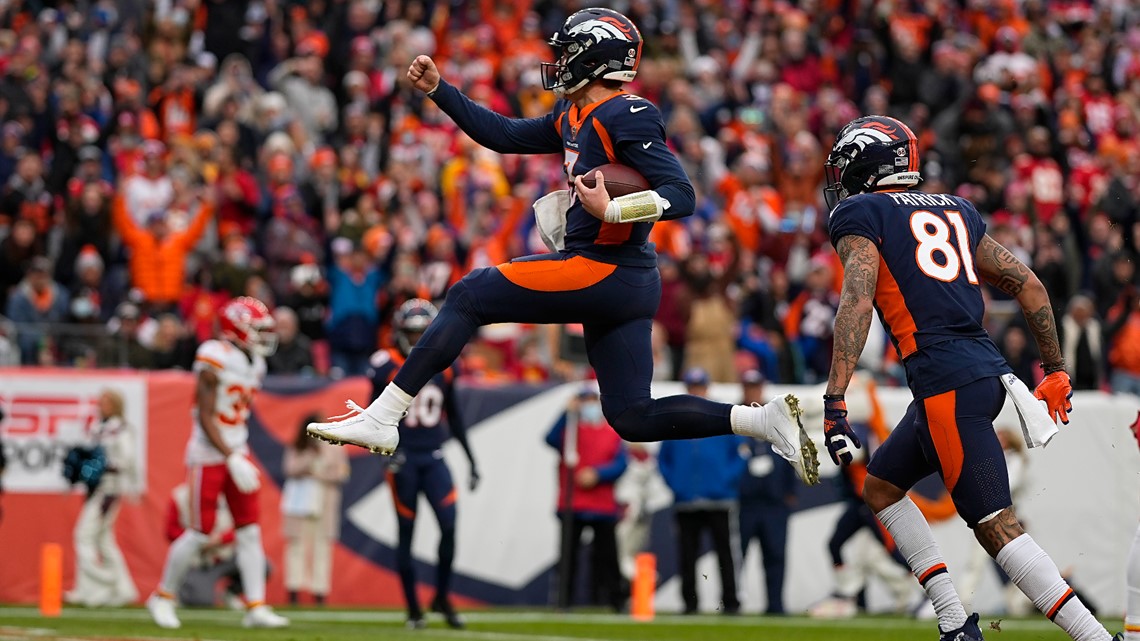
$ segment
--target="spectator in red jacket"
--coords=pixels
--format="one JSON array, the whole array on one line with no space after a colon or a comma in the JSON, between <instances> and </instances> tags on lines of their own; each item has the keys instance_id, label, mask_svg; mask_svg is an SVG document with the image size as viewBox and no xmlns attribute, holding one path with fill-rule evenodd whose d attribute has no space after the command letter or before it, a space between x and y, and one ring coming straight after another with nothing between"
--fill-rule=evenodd
<instances>
[{"instance_id":1,"label":"spectator in red jacket","mask_svg":"<svg viewBox=\"0 0 1140 641\"><path fill-rule=\"evenodd\" d=\"M615 499L614 486L627 467L626 450L623 441L604 419L597 384L591 381L584 384L563 415L546 436L546 443L560 452L558 509L565 533L571 539L562 549L567 556L559 565L565 574L559 592L558 606L564 609L571 606L582 534L587 527L592 530L593 538L591 577L591 603L611 606L616 611L620 609L624 600L621 592L615 528L621 515L621 508Z\"/></svg>"}]
</instances>

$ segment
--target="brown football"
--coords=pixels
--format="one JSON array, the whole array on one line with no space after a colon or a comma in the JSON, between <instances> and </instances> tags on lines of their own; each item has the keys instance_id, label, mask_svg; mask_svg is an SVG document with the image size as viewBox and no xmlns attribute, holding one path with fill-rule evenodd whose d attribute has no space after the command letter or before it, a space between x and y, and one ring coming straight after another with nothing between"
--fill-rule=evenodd
<instances>
[{"instance_id":1,"label":"brown football","mask_svg":"<svg viewBox=\"0 0 1140 641\"><path fill-rule=\"evenodd\" d=\"M647 180L635 170L628 166L620 164L606 164L592 170L583 176L583 182L586 187L591 188L595 187L596 181L595 173L601 171L604 177L604 182L607 192L611 198L622 196L650 189Z\"/></svg>"}]
</instances>

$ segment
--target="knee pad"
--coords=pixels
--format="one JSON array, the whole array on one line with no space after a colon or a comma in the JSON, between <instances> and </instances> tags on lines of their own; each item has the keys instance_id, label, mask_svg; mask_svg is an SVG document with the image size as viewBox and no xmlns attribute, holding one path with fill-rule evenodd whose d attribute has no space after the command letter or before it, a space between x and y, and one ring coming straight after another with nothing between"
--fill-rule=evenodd
<instances>
[{"instance_id":1,"label":"knee pad","mask_svg":"<svg viewBox=\"0 0 1140 641\"><path fill-rule=\"evenodd\" d=\"M469 280L479 275L483 270L481 269L472 272L458 281L448 289L441 313L448 307L453 307L458 313L473 317L477 316L477 309L474 305L474 297L471 289Z\"/></svg>"}]
</instances>

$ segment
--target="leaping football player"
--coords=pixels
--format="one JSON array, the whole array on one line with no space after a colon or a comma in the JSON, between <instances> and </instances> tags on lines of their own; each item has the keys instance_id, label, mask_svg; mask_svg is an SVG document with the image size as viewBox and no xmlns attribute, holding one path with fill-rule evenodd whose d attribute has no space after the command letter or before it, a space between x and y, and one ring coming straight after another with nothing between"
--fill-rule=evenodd
<instances>
[{"instance_id":1,"label":"leaping football player","mask_svg":"<svg viewBox=\"0 0 1140 641\"><path fill-rule=\"evenodd\" d=\"M690 216L696 203L693 188L674 154L668 149L661 115L652 103L621 88L636 76L643 43L638 29L628 17L609 9L591 8L573 13L549 42L560 58L542 66L544 86L560 96L550 115L529 119L506 118L478 105L442 78L432 58L421 54L411 63L407 79L430 98L479 144L504 154L562 154L570 190L567 205L557 213L565 226L563 245L551 254L530 256L471 272L451 288L438 315L380 396L365 409L349 401L350 414L308 427L311 435L336 443L350 443L388 454L398 446L397 424L421 389L437 374L450 366L479 327L491 323L583 323L589 360L596 373L605 417L623 439L634 442L707 437L734 433L769 441L809 485L819 481L815 447L801 426L799 400L789 394L756 406L730 405L684 394L654 400L649 392L652 372L651 324L662 294L654 247L646 242L654 221ZM596 168L613 162L633 168L646 179L651 188L612 199L600 174L592 188L581 177Z\"/></svg>"},{"instance_id":2,"label":"leaping football player","mask_svg":"<svg viewBox=\"0 0 1140 641\"><path fill-rule=\"evenodd\" d=\"M175 598L191 564L198 556L214 528L219 498L224 495L234 521L236 559L242 582L247 609L242 622L244 627L277 628L288 626L288 619L277 614L265 603L266 561L259 522L258 491L260 487L259 470L249 458L247 422L253 395L260 388L266 372L265 357L272 354L277 344L274 318L260 300L240 296L227 303L220 311L219 320L222 339L207 340L197 350L193 370L197 375L196 400L193 429L186 452L190 492L190 527L170 545L159 587L147 600L146 605L155 623L162 628L179 628L181 624L175 609Z\"/></svg>"},{"instance_id":3,"label":"leaping football player","mask_svg":"<svg viewBox=\"0 0 1140 641\"><path fill-rule=\"evenodd\" d=\"M936 609L941 641L981 641L977 613L967 616L927 522L906 493L919 479L938 471L959 512L980 543L1040 611L1077 641L1111 641L1112 637L1092 615L1061 576L1055 564L1023 529L1014 513L1003 451L992 425L1010 391L1016 401L1027 397L1026 408L1038 405L1033 396L1045 402L1049 416L1037 406L1041 421L1053 429L1054 416L1067 424L1071 390L1047 293L1034 273L987 234L983 219L970 201L951 195L913 192L921 180L916 137L904 123L890 117L870 116L854 120L841 129L826 162L830 236L844 265L844 281L835 323L834 353L824 402L826 447L836 465L852 462L851 446L860 446L848 423L844 395L863 349L874 309L891 335L915 399L901 422L870 459L863 498L889 532ZM982 280L1018 300L1040 350L1045 377L1032 395L1018 381L983 327Z\"/></svg>"}]
</instances>

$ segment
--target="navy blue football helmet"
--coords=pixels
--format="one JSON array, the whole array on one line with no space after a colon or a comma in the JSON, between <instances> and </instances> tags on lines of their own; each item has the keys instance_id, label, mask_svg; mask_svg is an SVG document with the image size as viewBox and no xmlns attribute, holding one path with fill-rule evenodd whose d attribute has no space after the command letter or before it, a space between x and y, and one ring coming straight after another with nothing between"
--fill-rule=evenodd
<instances>
[{"instance_id":1,"label":"navy blue football helmet","mask_svg":"<svg viewBox=\"0 0 1140 641\"><path fill-rule=\"evenodd\" d=\"M393 317L394 337L398 348L404 355L408 355L419 338L438 314L438 310L431 302L416 297L405 302L398 308Z\"/></svg>"},{"instance_id":2,"label":"navy blue football helmet","mask_svg":"<svg viewBox=\"0 0 1140 641\"><path fill-rule=\"evenodd\" d=\"M883 116L865 116L853 120L841 129L825 163L826 183L824 194L828 207L832 210L843 199L856 194L892 188L910 188L921 182L916 136L905 124L894 118Z\"/></svg>"},{"instance_id":3,"label":"navy blue football helmet","mask_svg":"<svg viewBox=\"0 0 1140 641\"><path fill-rule=\"evenodd\" d=\"M543 87L562 95L576 91L594 79L606 79L628 82L634 79L641 56L643 42L638 29L630 19L619 12L603 8L586 8L568 17L559 31L548 41L559 56L557 62L541 64Z\"/></svg>"}]
</instances>

